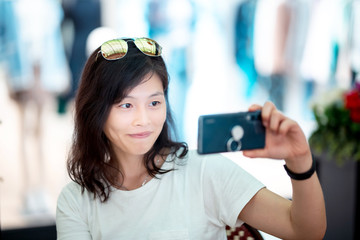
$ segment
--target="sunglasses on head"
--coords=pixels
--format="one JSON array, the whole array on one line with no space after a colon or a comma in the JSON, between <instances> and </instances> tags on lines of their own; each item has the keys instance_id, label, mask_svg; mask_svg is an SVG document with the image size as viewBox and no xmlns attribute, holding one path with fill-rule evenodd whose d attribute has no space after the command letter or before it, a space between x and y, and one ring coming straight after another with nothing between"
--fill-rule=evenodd
<instances>
[{"instance_id":1,"label":"sunglasses on head","mask_svg":"<svg viewBox=\"0 0 360 240\"><path fill-rule=\"evenodd\" d=\"M101 46L99 53L107 60L117 60L122 58L127 54L128 50L128 43L129 41L133 41L136 47L144 54L148 56L154 57L161 56L162 50L162 48L156 41L149 38L134 38L130 39L115 39L104 42Z\"/></svg>"}]
</instances>

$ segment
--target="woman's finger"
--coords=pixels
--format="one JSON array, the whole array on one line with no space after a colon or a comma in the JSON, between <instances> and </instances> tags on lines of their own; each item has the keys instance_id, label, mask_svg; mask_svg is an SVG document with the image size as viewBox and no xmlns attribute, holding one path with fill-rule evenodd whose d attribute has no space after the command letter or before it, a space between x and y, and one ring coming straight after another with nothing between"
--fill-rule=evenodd
<instances>
[{"instance_id":1,"label":"woman's finger","mask_svg":"<svg viewBox=\"0 0 360 240\"><path fill-rule=\"evenodd\" d=\"M257 104L252 104L248 109L248 111L255 111L263 109L262 108L262 106Z\"/></svg>"},{"instance_id":2,"label":"woman's finger","mask_svg":"<svg viewBox=\"0 0 360 240\"><path fill-rule=\"evenodd\" d=\"M290 119L286 119L283 121L282 122L279 127L279 134L284 135L285 135L289 132L292 127L296 125L296 122Z\"/></svg>"},{"instance_id":3,"label":"woman's finger","mask_svg":"<svg viewBox=\"0 0 360 240\"><path fill-rule=\"evenodd\" d=\"M266 157L266 155L264 151L264 149L255 149L251 150L245 150L243 151L243 155L250 158L259 158Z\"/></svg>"},{"instance_id":4,"label":"woman's finger","mask_svg":"<svg viewBox=\"0 0 360 240\"><path fill-rule=\"evenodd\" d=\"M270 124L269 126L270 130L276 132L274 133L278 133L280 127L283 121L287 119L286 118L281 112L276 109L274 109L271 113L270 120Z\"/></svg>"},{"instance_id":5,"label":"woman's finger","mask_svg":"<svg viewBox=\"0 0 360 240\"><path fill-rule=\"evenodd\" d=\"M273 110L274 111L276 109L274 104L270 102L266 102L263 107L262 110L262 118L263 124L266 128L267 127L270 125L270 116Z\"/></svg>"}]
</instances>

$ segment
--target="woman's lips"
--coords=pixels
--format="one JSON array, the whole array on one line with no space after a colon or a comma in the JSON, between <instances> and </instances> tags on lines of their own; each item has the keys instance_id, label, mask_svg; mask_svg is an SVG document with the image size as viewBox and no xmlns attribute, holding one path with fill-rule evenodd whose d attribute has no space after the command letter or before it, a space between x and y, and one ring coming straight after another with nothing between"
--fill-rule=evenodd
<instances>
[{"instance_id":1,"label":"woman's lips","mask_svg":"<svg viewBox=\"0 0 360 240\"><path fill-rule=\"evenodd\" d=\"M150 136L151 132L150 131L146 131L146 132L137 133L133 134L130 134L128 135L134 138L145 138L149 136Z\"/></svg>"}]
</instances>

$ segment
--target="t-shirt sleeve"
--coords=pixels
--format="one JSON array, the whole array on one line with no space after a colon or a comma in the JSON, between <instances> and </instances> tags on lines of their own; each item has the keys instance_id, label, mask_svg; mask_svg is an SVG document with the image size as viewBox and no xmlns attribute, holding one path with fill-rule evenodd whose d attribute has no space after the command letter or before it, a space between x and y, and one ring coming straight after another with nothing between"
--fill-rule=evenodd
<instances>
[{"instance_id":1,"label":"t-shirt sleeve","mask_svg":"<svg viewBox=\"0 0 360 240\"><path fill-rule=\"evenodd\" d=\"M220 226L227 225L234 227L238 220L238 216L244 207L259 190L265 186L258 180L231 160L220 154L213 154L206 157L203 162L203 185L205 209L210 220L213 223Z\"/></svg>"},{"instance_id":2,"label":"t-shirt sleeve","mask_svg":"<svg viewBox=\"0 0 360 240\"><path fill-rule=\"evenodd\" d=\"M57 202L56 217L57 239L60 240L71 240L75 239L80 240L92 240L86 218L84 214L84 206L87 204L83 204L84 198L81 197L81 190L80 186L75 183L69 183L62 191L59 196Z\"/></svg>"}]
</instances>

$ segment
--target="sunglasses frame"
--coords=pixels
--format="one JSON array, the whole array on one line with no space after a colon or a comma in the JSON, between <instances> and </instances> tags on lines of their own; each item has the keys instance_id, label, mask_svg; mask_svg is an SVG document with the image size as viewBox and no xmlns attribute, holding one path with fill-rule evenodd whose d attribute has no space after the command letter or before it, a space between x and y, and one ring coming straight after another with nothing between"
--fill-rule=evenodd
<instances>
[{"instance_id":1,"label":"sunglasses frame","mask_svg":"<svg viewBox=\"0 0 360 240\"><path fill-rule=\"evenodd\" d=\"M142 37L138 38L122 38L112 39L105 42L100 46L100 50L98 51L98 55L101 54L104 59L109 61L118 60L123 58L127 55L128 51L128 43L129 41L133 41L135 46L137 47L139 51L143 53L144 55L152 57L157 57L161 56L162 52L162 48L159 43L158 44L155 40L145 37ZM105 57L106 52L103 50L104 46L111 45L111 42L115 41L124 41L127 45L126 51L123 56L115 58L108 58L106 55ZM156 53L157 52L159 53L155 55L149 54L148 54L142 50L140 46L137 45L137 40L142 40L140 39L144 40L152 42L151 43L151 44L155 44ZM97 55L96 60L98 57Z\"/></svg>"}]
</instances>

